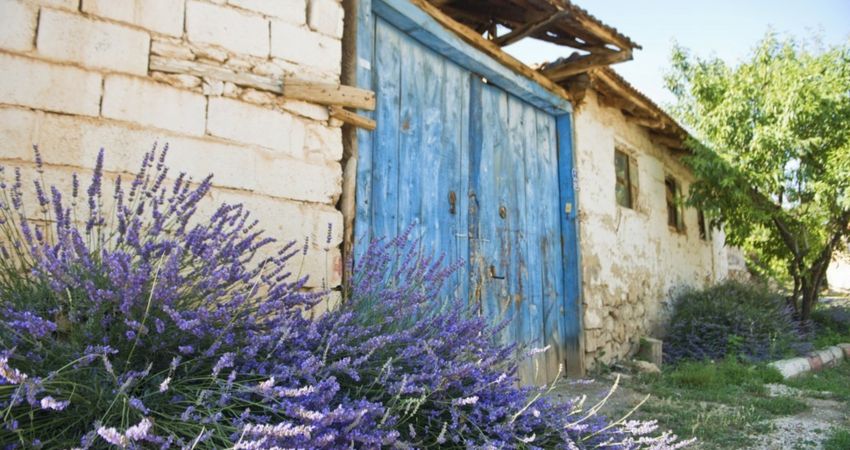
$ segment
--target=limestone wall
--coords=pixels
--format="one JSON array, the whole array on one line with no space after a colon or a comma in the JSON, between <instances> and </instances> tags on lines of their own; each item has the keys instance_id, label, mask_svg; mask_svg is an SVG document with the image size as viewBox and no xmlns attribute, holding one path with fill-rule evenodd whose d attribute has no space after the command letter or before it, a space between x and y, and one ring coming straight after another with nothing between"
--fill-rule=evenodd
<instances>
[{"instance_id":1,"label":"limestone wall","mask_svg":"<svg viewBox=\"0 0 850 450\"><path fill-rule=\"evenodd\" d=\"M684 209L684 231L680 232L668 226L664 179L670 174L679 181L685 194L693 177L665 148L652 143L645 129L626 120L619 110L599 105L593 91L575 114L575 149L577 164L583 295L586 365L590 367L599 362L607 363L626 356L635 350L641 336L661 336L672 296L682 287L704 285L726 276L728 265L722 233L715 229L709 241L699 237L697 211L691 208ZM638 177L635 209L618 206L615 197L614 147L621 149L635 159Z\"/></svg>"},{"instance_id":2,"label":"limestone wall","mask_svg":"<svg viewBox=\"0 0 850 450\"><path fill-rule=\"evenodd\" d=\"M198 179L214 172L213 201L245 202L266 230L279 239L303 241L308 236L314 251L309 252L300 271L311 276L311 286L340 284L342 217L335 206L341 191L342 125L329 117L326 107L290 100L252 86L297 74L300 79L339 82L343 15L341 3L333 0L0 0L0 166L29 165L32 158L31 144L39 144L52 181L66 181L71 171L84 172L93 165L100 146L106 149L106 171L131 172L154 143L170 145L169 165ZM325 245L329 223L332 228L330 245Z\"/></svg>"}]
</instances>

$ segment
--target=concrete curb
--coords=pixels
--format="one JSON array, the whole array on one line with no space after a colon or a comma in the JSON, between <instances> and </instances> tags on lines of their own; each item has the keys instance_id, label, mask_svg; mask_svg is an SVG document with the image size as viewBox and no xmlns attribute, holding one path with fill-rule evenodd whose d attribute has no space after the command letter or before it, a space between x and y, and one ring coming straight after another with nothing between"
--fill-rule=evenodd
<instances>
[{"instance_id":1,"label":"concrete curb","mask_svg":"<svg viewBox=\"0 0 850 450\"><path fill-rule=\"evenodd\" d=\"M850 360L850 343L845 343L820 350L814 351L803 357L797 357L773 362L767 365L774 367L782 374L784 379L793 378L808 372L817 372L827 367L831 367L837 365L845 358Z\"/></svg>"}]
</instances>

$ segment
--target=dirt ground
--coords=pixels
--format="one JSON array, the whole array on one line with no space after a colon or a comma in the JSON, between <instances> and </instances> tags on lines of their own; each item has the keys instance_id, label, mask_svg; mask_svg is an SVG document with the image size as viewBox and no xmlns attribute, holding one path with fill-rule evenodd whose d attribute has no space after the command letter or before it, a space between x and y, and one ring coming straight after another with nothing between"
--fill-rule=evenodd
<instances>
[{"instance_id":1,"label":"dirt ground","mask_svg":"<svg viewBox=\"0 0 850 450\"><path fill-rule=\"evenodd\" d=\"M771 397L785 395L799 398L811 407L809 411L790 416L772 420L772 431L759 437L756 444L753 448L759 450L789 449L821 449L828 430L838 427L846 427L850 426L846 412L847 408L844 402L832 399L811 397L804 392L784 385L768 385Z\"/></svg>"},{"instance_id":2,"label":"dirt ground","mask_svg":"<svg viewBox=\"0 0 850 450\"><path fill-rule=\"evenodd\" d=\"M613 376L608 376L591 379L571 380L563 381L553 390L552 394L562 398L571 399L586 396L584 410L588 409L603 399L608 393L613 385ZM614 394L610 396L601 410L602 414L610 417L627 412L643 400L647 395L623 386L627 380L623 379ZM632 378L631 374L622 376Z\"/></svg>"},{"instance_id":3,"label":"dirt ground","mask_svg":"<svg viewBox=\"0 0 850 450\"><path fill-rule=\"evenodd\" d=\"M764 426L765 433L753 436L753 443L744 447L760 450L773 450L822 449L822 441L827 438L830 430L839 427L850 427L850 417L847 412L849 407L842 401L829 398L829 392L814 394L808 391L803 391L781 384L767 385L771 396L785 396L797 398L810 406L809 410L801 413L770 420ZM615 374L610 374L594 379L564 381L553 390L552 395L564 398L586 397L584 410L588 409L605 397L612 386ZM647 395L628 387L638 379L625 373L614 395L610 396L600 413L612 419L620 418L643 400ZM706 444L698 442L690 448L697 449L716 449L715 445ZM645 415L638 412L631 418L648 419ZM691 436L679 436L684 440Z\"/></svg>"}]
</instances>

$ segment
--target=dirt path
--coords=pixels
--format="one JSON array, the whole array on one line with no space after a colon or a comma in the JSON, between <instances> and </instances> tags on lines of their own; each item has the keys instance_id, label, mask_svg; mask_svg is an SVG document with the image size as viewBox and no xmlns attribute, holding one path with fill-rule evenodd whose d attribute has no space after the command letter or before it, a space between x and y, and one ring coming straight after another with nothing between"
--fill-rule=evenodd
<instances>
[{"instance_id":1,"label":"dirt path","mask_svg":"<svg viewBox=\"0 0 850 450\"><path fill-rule=\"evenodd\" d=\"M850 417L846 414L847 406L844 402L830 399L815 398L802 391L783 385L767 385L770 390L771 396L790 396L799 398L810 406L810 410L802 413L772 420L773 431L758 437L757 443L753 448L757 450L791 449L822 449L822 442L828 435L830 430L837 427L843 427L850 428Z\"/></svg>"}]
</instances>

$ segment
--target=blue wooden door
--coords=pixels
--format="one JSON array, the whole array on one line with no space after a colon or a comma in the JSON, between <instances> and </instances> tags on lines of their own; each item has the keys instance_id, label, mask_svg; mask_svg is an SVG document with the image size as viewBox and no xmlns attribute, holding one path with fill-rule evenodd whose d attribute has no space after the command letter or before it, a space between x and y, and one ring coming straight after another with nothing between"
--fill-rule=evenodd
<instances>
[{"instance_id":1,"label":"blue wooden door","mask_svg":"<svg viewBox=\"0 0 850 450\"><path fill-rule=\"evenodd\" d=\"M378 125L359 161L358 178L358 201L369 206L359 209L356 225L361 247L365 238L396 235L413 223L425 251L445 254L450 260L467 262L454 278L449 294L464 297L495 323L511 319L501 336L504 342L518 342L525 350L549 346L548 350L524 361L519 370L524 382L545 382L555 377L564 361L567 322L578 320L566 311L564 239L575 239L562 233L558 129L556 117L487 82L480 77L432 50L377 16L374 22L373 87L377 95L376 117Z\"/></svg>"}]
</instances>

